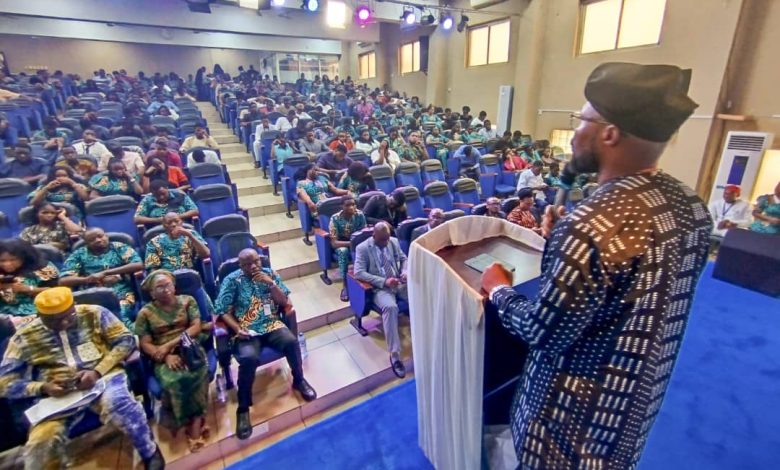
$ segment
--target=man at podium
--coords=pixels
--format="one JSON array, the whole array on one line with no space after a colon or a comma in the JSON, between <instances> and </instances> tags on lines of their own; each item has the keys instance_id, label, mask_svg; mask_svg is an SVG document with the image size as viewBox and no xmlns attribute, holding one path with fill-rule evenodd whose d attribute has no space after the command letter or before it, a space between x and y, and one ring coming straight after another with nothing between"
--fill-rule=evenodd
<instances>
[{"instance_id":1,"label":"man at podium","mask_svg":"<svg viewBox=\"0 0 780 470\"><path fill-rule=\"evenodd\" d=\"M545 216L547 244L543 258L540 290L533 299L521 296L512 289L512 274L496 263L484 271L481 284L498 310L502 325L529 345L529 354L512 406L511 429L521 469L630 469L636 466L660 406L682 341L697 281L705 265L712 223L704 202L689 188L659 169L657 164L667 142L697 106L687 95L690 73L674 66L604 63L593 71L584 87L587 100L581 111L571 116L579 122L572 140L573 155L568 173L598 173L599 189L568 215L549 207Z\"/></svg>"}]
</instances>

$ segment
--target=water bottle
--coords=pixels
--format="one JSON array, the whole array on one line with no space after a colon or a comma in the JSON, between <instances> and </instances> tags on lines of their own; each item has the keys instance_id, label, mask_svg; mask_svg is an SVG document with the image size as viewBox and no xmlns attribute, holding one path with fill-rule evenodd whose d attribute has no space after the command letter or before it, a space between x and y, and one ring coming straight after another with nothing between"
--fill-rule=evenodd
<instances>
[{"instance_id":1,"label":"water bottle","mask_svg":"<svg viewBox=\"0 0 780 470\"><path fill-rule=\"evenodd\" d=\"M220 403L226 403L226 388L225 377L220 371L217 375L216 379L217 401Z\"/></svg>"},{"instance_id":2,"label":"water bottle","mask_svg":"<svg viewBox=\"0 0 780 470\"><path fill-rule=\"evenodd\" d=\"M306 343L306 339L303 333L302 332L298 334L298 340L299 346L301 353L302 358L305 359L308 355L308 353Z\"/></svg>"}]
</instances>

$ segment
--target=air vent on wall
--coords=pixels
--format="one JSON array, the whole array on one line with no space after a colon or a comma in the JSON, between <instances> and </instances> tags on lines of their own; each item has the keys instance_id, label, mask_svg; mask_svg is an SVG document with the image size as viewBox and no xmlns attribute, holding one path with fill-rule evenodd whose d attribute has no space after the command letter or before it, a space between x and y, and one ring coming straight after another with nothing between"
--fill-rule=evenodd
<instances>
[{"instance_id":1,"label":"air vent on wall","mask_svg":"<svg viewBox=\"0 0 780 470\"><path fill-rule=\"evenodd\" d=\"M763 151L765 143L765 136L760 136L740 135L737 133L730 133L729 136L730 137L727 143L727 150Z\"/></svg>"}]
</instances>

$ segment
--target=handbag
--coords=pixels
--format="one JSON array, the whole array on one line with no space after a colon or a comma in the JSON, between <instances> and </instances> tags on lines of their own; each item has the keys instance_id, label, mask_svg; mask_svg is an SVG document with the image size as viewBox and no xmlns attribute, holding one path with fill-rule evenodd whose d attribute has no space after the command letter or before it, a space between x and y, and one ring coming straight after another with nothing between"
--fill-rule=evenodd
<instances>
[{"instance_id":1,"label":"handbag","mask_svg":"<svg viewBox=\"0 0 780 470\"><path fill-rule=\"evenodd\" d=\"M189 335L185 330L180 337L180 353L182 358L188 369L195 370L205 366L206 362L206 358L204 352L194 340Z\"/></svg>"}]
</instances>

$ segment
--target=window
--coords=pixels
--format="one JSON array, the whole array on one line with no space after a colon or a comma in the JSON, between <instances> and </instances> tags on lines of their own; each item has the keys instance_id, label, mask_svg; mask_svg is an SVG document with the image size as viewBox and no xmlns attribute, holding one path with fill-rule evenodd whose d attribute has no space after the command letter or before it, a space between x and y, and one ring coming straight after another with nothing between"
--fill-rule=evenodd
<instances>
[{"instance_id":1,"label":"window","mask_svg":"<svg viewBox=\"0 0 780 470\"><path fill-rule=\"evenodd\" d=\"M411 43L403 44L399 50L400 60L400 71L402 75L405 74L420 71L420 41L416 41Z\"/></svg>"},{"instance_id":2,"label":"window","mask_svg":"<svg viewBox=\"0 0 780 470\"><path fill-rule=\"evenodd\" d=\"M358 75L359 79L367 79L376 77L376 57L375 52L370 52L359 55L359 71Z\"/></svg>"},{"instance_id":3,"label":"window","mask_svg":"<svg viewBox=\"0 0 780 470\"><path fill-rule=\"evenodd\" d=\"M345 2L334 0L330 0L327 2L326 13L326 23L329 27L341 29L346 29L346 23L347 11Z\"/></svg>"},{"instance_id":4,"label":"window","mask_svg":"<svg viewBox=\"0 0 780 470\"><path fill-rule=\"evenodd\" d=\"M510 24L510 20L505 20L500 22L468 29L468 66L476 66L503 63L509 62Z\"/></svg>"},{"instance_id":5,"label":"window","mask_svg":"<svg viewBox=\"0 0 780 470\"><path fill-rule=\"evenodd\" d=\"M581 0L582 4L580 29L581 33L579 50L581 54L646 45L658 44L664 15L666 0Z\"/></svg>"},{"instance_id":6,"label":"window","mask_svg":"<svg viewBox=\"0 0 780 470\"><path fill-rule=\"evenodd\" d=\"M564 153L570 155L572 152L571 144L571 140L574 135L574 130L568 129L552 129L550 136L550 147L560 147Z\"/></svg>"}]
</instances>

